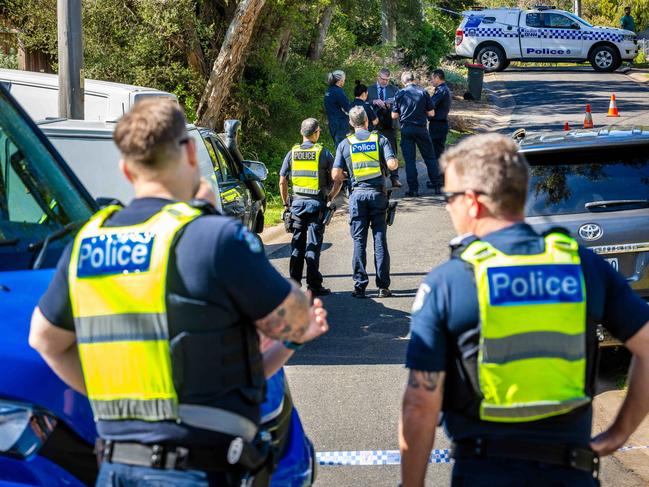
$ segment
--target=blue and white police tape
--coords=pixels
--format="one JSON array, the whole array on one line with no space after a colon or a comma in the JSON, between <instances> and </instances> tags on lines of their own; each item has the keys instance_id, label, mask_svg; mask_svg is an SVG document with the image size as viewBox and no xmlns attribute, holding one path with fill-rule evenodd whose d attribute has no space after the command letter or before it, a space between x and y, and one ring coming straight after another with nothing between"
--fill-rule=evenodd
<instances>
[{"instance_id":1,"label":"blue and white police tape","mask_svg":"<svg viewBox=\"0 0 649 487\"><path fill-rule=\"evenodd\" d=\"M386 465L400 465L401 461L400 451L396 450L370 450L366 451L339 451L317 452L316 457L319 465L324 466L363 466ZM450 450L446 449L438 449L431 452L428 464L451 463ZM619 449L618 452L625 452L643 449L649 449L649 445L642 445L638 446L626 446Z\"/></svg>"}]
</instances>

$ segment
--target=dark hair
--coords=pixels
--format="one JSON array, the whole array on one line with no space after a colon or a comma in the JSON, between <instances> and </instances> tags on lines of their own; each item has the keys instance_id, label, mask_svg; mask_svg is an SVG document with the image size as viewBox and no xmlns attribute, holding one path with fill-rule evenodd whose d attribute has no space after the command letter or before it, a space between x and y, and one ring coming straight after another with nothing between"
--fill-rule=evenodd
<instances>
[{"instance_id":1,"label":"dark hair","mask_svg":"<svg viewBox=\"0 0 649 487\"><path fill-rule=\"evenodd\" d=\"M368 87L360 82L359 80L356 80L354 90L354 95L355 97L359 97L364 93L368 92Z\"/></svg>"},{"instance_id":2,"label":"dark hair","mask_svg":"<svg viewBox=\"0 0 649 487\"><path fill-rule=\"evenodd\" d=\"M434 76L442 80L445 80L445 72L441 69L436 69L432 71L432 76Z\"/></svg>"}]
</instances>

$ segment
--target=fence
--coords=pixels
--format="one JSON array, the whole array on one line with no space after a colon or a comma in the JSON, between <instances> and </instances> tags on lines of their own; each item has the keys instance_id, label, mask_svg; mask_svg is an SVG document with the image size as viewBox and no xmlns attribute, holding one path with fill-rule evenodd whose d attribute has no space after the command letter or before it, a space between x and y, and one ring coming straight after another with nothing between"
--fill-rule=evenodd
<instances>
[{"instance_id":1,"label":"fence","mask_svg":"<svg viewBox=\"0 0 649 487\"><path fill-rule=\"evenodd\" d=\"M643 51L644 53L645 59L649 59L649 39L639 39L638 42L639 49Z\"/></svg>"}]
</instances>

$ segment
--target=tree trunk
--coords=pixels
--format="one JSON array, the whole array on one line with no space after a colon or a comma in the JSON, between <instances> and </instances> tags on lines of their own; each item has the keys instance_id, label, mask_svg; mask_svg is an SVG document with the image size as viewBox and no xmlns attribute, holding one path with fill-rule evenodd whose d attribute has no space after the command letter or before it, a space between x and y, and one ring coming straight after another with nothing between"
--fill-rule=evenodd
<instances>
[{"instance_id":1,"label":"tree trunk","mask_svg":"<svg viewBox=\"0 0 649 487\"><path fill-rule=\"evenodd\" d=\"M381 10L382 32L382 36L383 44L394 43L396 42L397 28L395 14L396 9L395 8L394 0L381 0Z\"/></svg>"},{"instance_id":2,"label":"tree trunk","mask_svg":"<svg viewBox=\"0 0 649 487\"><path fill-rule=\"evenodd\" d=\"M276 57L280 63L285 64L287 60L288 56L290 42L291 36L291 30L290 26L286 26L281 32L279 39L276 53Z\"/></svg>"},{"instance_id":3,"label":"tree trunk","mask_svg":"<svg viewBox=\"0 0 649 487\"><path fill-rule=\"evenodd\" d=\"M307 58L313 61L319 60L322 56L324 49L326 36L332 20L334 7L334 3L332 0L325 8L322 13L319 20L318 25L308 49Z\"/></svg>"},{"instance_id":4,"label":"tree trunk","mask_svg":"<svg viewBox=\"0 0 649 487\"><path fill-rule=\"evenodd\" d=\"M582 10L582 1L580 0L574 0L574 11L575 15L580 16L581 16Z\"/></svg>"},{"instance_id":5,"label":"tree trunk","mask_svg":"<svg viewBox=\"0 0 649 487\"><path fill-rule=\"evenodd\" d=\"M249 50L250 43L254 30L255 23L265 3L265 0L241 0L227 31L218 56L213 65L208 82L197 109L197 115L198 125L206 126L216 130L221 124L223 117L223 108L230 94L232 86L237 78L242 72Z\"/></svg>"}]
</instances>

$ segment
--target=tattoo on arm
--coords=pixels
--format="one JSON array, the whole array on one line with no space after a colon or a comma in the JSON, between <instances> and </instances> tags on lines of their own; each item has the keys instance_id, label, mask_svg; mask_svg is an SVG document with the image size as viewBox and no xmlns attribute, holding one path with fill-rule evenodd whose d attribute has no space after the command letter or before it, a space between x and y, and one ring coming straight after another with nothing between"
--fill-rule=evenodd
<instances>
[{"instance_id":1,"label":"tattoo on arm","mask_svg":"<svg viewBox=\"0 0 649 487\"><path fill-rule=\"evenodd\" d=\"M440 372L431 372L425 371L409 370L408 387L411 387L415 389L422 389L429 392L435 392L437 389L440 382Z\"/></svg>"},{"instance_id":2,"label":"tattoo on arm","mask_svg":"<svg viewBox=\"0 0 649 487\"><path fill-rule=\"evenodd\" d=\"M265 317L256 321L257 328L267 336L277 340L298 340L308 328L310 319L310 307L307 296L299 289L294 286L289 294L286 298L275 310Z\"/></svg>"}]
</instances>

